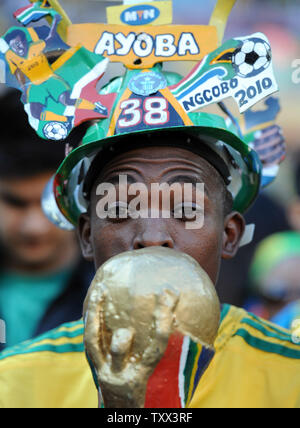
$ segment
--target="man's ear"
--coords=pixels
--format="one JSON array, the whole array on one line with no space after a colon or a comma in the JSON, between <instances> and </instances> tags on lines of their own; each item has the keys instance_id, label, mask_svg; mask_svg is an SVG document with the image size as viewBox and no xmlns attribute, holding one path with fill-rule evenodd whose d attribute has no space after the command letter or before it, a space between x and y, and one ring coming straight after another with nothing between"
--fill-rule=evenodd
<instances>
[{"instance_id":1,"label":"man's ear","mask_svg":"<svg viewBox=\"0 0 300 428\"><path fill-rule=\"evenodd\" d=\"M90 216L86 213L80 215L78 223L78 235L81 249L82 255L84 259L91 262L94 261L94 257L93 248L91 242L91 227Z\"/></svg>"},{"instance_id":2,"label":"man's ear","mask_svg":"<svg viewBox=\"0 0 300 428\"><path fill-rule=\"evenodd\" d=\"M226 216L224 223L223 244L222 259L230 259L234 257L238 251L240 242L244 234L245 230L245 221L243 216L238 212L233 212Z\"/></svg>"}]
</instances>

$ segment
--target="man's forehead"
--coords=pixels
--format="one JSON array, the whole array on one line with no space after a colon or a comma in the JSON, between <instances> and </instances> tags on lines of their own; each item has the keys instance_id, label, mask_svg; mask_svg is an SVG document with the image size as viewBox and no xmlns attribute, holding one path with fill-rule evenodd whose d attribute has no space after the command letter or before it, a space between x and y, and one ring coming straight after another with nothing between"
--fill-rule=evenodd
<instances>
[{"instance_id":1,"label":"man's forehead","mask_svg":"<svg viewBox=\"0 0 300 428\"><path fill-rule=\"evenodd\" d=\"M102 171L102 176L125 169L133 168L135 165L142 169L152 170L157 169L190 169L197 173L216 172L212 166L203 158L199 155L185 149L174 147L145 147L128 151L128 152L118 155L105 166Z\"/></svg>"}]
</instances>

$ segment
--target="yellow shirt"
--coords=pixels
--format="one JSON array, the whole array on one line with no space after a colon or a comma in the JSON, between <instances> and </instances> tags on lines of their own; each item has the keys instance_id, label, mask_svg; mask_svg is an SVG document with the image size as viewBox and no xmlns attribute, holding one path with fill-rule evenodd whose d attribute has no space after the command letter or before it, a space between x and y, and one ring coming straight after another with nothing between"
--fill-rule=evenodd
<instances>
[{"instance_id":1,"label":"yellow shirt","mask_svg":"<svg viewBox=\"0 0 300 428\"><path fill-rule=\"evenodd\" d=\"M216 353L209 367L200 380L187 407L250 408L300 408L300 345L293 342L289 332L242 310L225 304L222 311L222 319L215 345ZM82 320L74 323L69 323L38 338L3 352L0 356L0 408L97 408L97 394L89 367L86 361L83 348L83 327Z\"/></svg>"}]
</instances>

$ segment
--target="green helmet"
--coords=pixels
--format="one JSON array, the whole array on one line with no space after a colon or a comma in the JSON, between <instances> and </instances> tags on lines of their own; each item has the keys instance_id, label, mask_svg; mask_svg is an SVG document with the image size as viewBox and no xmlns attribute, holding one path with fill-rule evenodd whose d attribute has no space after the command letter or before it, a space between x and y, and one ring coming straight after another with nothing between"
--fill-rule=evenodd
<instances>
[{"instance_id":1,"label":"green helmet","mask_svg":"<svg viewBox=\"0 0 300 428\"><path fill-rule=\"evenodd\" d=\"M257 154L241 137L238 129L231 120L225 120L222 116L203 112L186 114L177 101L166 89L158 91L152 98L134 94L128 89L129 82L133 79L137 82L142 72L128 70L124 77L115 79L102 89L101 94L118 93L117 99L109 118L97 122L89 128L80 146L71 151L59 168L54 178L48 186L48 195L54 191L56 202L60 212L56 214L56 223L62 224L61 213L70 224L75 226L81 213L86 211L88 202L86 198L85 185L85 178L94 158L106 148L128 144L129 137L165 132L179 134L183 133L192 138L193 149L206 158L210 152L209 162L216 166L214 160L218 159L218 164L228 166L222 175L234 199L234 209L243 212L248 208L255 199L260 189L262 165ZM156 66L151 72L170 86L181 80L181 76L174 73L167 73L162 71L160 66ZM145 100L149 107L153 107L153 112L145 110L149 120L140 121L141 117L134 117L141 114L141 107ZM167 123L158 124L160 115L164 116L160 120ZM128 126L132 120L137 126ZM140 145L145 144L143 138L140 138ZM125 114L121 114L125 105ZM45 196L46 202L50 198ZM53 218L53 209L51 216Z\"/></svg>"}]
</instances>

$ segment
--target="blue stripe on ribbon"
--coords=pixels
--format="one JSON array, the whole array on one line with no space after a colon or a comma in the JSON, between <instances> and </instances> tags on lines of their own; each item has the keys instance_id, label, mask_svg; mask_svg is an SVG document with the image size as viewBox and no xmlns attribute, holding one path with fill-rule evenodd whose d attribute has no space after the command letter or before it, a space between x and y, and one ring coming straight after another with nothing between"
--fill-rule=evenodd
<instances>
[{"instance_id":1,"label":"blue stripe on ribbon","mask_svg":"<svg viewBox=\"0 0 300 428\"><path fill-rule=\"evenodd\" d=\"M184 92L181 95L177 96L175 95L178 101L179 101L187 95L189 95L193 90L198 88L201 85L206 82L210 79L216 76L218 76L221 78L225 76L226 75L226 71L222 68L216 68L208 72L199 79L190 87Z\"/></svg>"},{"instance_id":2,"label":"blue stripe on ribbon","mask_svg":"<svg viewBox=\"0 0 300 428\"><path fill-rule=\"evenodd\" d=\"M194 381L193 389L191 397L192 398L200 380L214 356L216 351L206 348L203 345L202 350L197 365L197 370Z\"/></svg>"}]
</instances>

